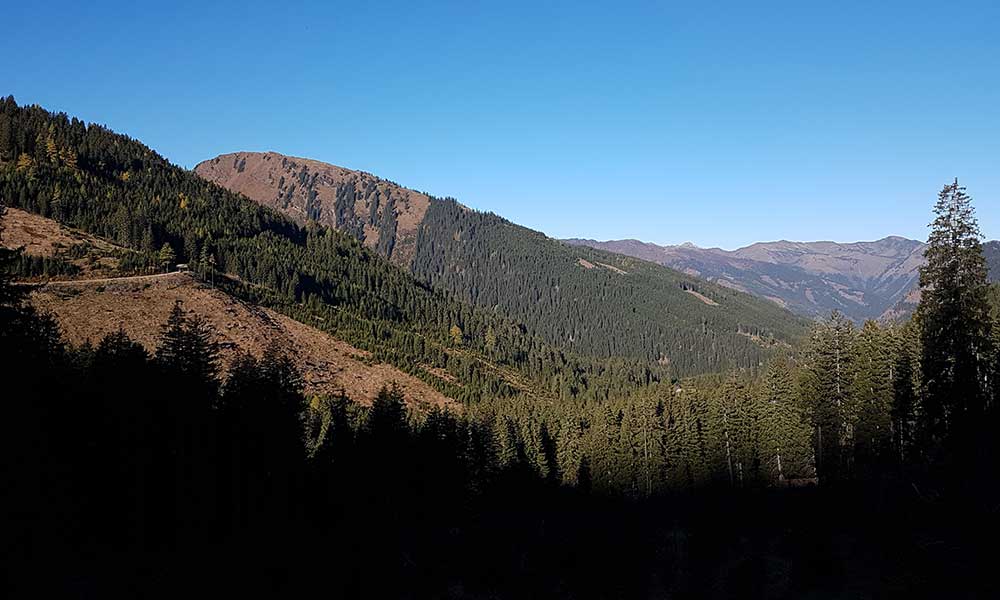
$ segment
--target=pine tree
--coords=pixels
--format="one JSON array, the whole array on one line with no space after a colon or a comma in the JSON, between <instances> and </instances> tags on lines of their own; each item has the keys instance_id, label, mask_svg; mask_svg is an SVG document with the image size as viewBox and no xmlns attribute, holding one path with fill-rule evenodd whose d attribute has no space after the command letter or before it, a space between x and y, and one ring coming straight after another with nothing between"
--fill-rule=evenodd
<instances>
[{"instance_id":1,"label":"pine tree","mask_svg":"<svg viewBox=\"0 0 1000 600\"><path fill-rule=\"evenodd\" d=\"M187 321L183 308L182 302L177 300L161 330L160 342L156 352L156 359L161 365L170 370L180 371L186 354L185 341L185 329Z\"/></svg>"},{"instance_id":2,"label":"pine tree","mask_svg":"<svg viewBox=\"0 0 1000 600\"><path fill-rule=\"evenodd\" d=\"M548 482L552 484L557 484L561 481L560 466L558 460L558 454L556 442L549 430L547 424L543 422L540 427L539 433L540 445L540 453L543 464L543 471Z\"/></svg>"},{"instance_id":3,"label":"pine tree","mask_svg":"<svg viewBox=\"0 0 1000 600\"><path fill-rule=\"evenodd\" d=\"M769 365L763 377L759 392L767 414L762 443L763 461L770 481L780 485L791 479L811 478L815 476L811 441L812 435L811 427L806 423L797 401L794 376L791 366L786 359L777 359Z\"/></svg>"},{"instance_id":4,"label":"pine tree","mask_svg":"<svg viewBox=\"0 0 1000 600\"><path fill-rule=\"evenodd\" d=\"M817 472L820 478L835 481L849 474L851 455L845 450L853 445L854 426L851 390L854 367L853 341L855 334L853 324L837 311L825 322L817 325L806 345L800 379L800 396L803 410L813 428Z\"/></svg>"},{"instance_id":5,"label":"pine tree","mask_svg":"<svg viewBox=\"0 0 1000 600\"><path fill-rule=\"evenodd\" d=\"M581 458L576 477L576 486L578 490L585 494L589 494L592 489L592 477L589 458L586 455Z\"/></svg>"},{"instance_id":6,"label":"pine tree","mask_svg":"<svg viewBox=\"0 0 1000 600\"><path fill-rule=\"evenodd\" d=\"M169 272L176 260L176 255L169 243L164 243L159 252L158 257L162 268L164 272Z\"/></svg>"},{"instance_id":7,"label":"pine tree","mask_svg":"<svg viewBox=\"0 0 1000 600\"><path fill-rule=\"evenodd\" d=\"M498 455L498 463L501 468L513 468L526 461L526 453L522 439L518 431L517 426L513 419L508 416L498 416L493 419L493 435L497 439Z\"/></svg>"},{"instance_id":8,"label":"pine tree","mask_svg":"<svg viewBox=\"0 0 1000 600\"><path fill-rule=\"evenodd\" d=\"M16 165L17 171L22 172L27 172L30 174L34 171L34 160L29 154L25 153L21 153L18 158Z\"/></svg>"},{"instance_id":9,"label":"pine tree","mask_svg":"<svg viewBox=\"0 0 1000 600\"><path fill-rule=\"evenodd\" d=\"M395 440L408 431L407 416L403 393L396 383L389 386L382 386L370 409L368 424L369 432L374 436L388 440Z\"/></svg>"},{"instance_id":10,"label":"pine tree","mask_svg":"<svg viewBox=\"0 0 1000 600\"><path fill-rule=\"evenodd\" d=\"M59 156L59 150L55 141L50 133L45 142L45 151L50 163L57 164Z\"/></svg>"},{"instance_id":11,"label":"pine tree","mask_svg":"<svg viewBox=\"0 0 1000 600\"><path fill-rule=\"evenodd\" d=\"M487 353L491 355L495 352L497 345L497 337L494 329L491 324L487 329L484 340L484 346Z\"/></svg>"},{"instance_id":12,"label":"pine tree","mask_svg":"<svg viewBox=\"0 0 1000 600\"><path fill-rule=\"evenodd\" d=\"M191 379L215 393L218 384L217 380L219 368L218 345L213 341L214 333L210 325L201 317L196 315L189 318L185 332L185 346L187 357L185 371Z\"/></svg>"},{"instance_id":13,"label":"pine tree","mask_svg":"<svg viewBox=\"0 0 1000 600\"><path fill-rule=\"evenodd\" d=\"M14 142L13 129L8 118L0 118L0 162L12 161L14 154Z\"/></svg>"},{"instance_id":14,"label":"pine tree","mask_svg":"<svg viewBox=\"0 0 1000 600\"><path fill-rule=\"evenodd\" d=\"M951 454L961 448L963 453L972 452L979 439L975 434L983 423L990 399L991 359L992 355L986 262L982 252L981 237L971 200L956 180L942 189L934 209L935 215L925 254L928 263L920 270L921 300L917 310L922 345L921 368L924 384L920 429L924 446Z\"/></svg>"},{"instance_id":15,"label":"pine tree","mask_svg":"<svg viewBox=\"0 0 1000 600\"><path fill-rule=\"evenodd\" d=\"M893 399L895 367L891 336L872 321L867 321L858 334L855 345L855 372L852 384L852 399L851 406L854 412L849 418L854 423L853 450L858 467L873 475L880 471L881 462L887 459L891 440L891 414Z\"/></svg>"},{"instance_id":16,"label":"pine tree","mask_svg":"<svg viewBox=\"0 0 1000 600\"><path fill-rule=\"evenodd\" d=\"M220 396L219 409L222 415L235 415L241 408L245 400L253 396L260 387L260 367L258 361L251 355L245 352L238 352L228 370L227 377Z\"/></svg>"},{"instance_id":17,"label":"pine tree","mask_svg":"<svg viewBox=\"0 0 1000 600\"><path fill-rule=\"evenodd\" d=\"M457 325L452 325L449 331L449 336L451 340L453 346L458 347L463 346L464 336L462 329Z\"/></svg>"},{"instance_id":18,"label":"pine tree","mask_svg":"<svg viewBox=\"0 0 1000 600\"><path fill-rule=\"evenodd\" d=\"M896 463L901 466L908 465L915 451L916 435L921 388L920 359L922 353L920 349L920 334L918 322L912 319L894 331L895 344L893 378L893 401L891 413L892 423L892 446Z\"/></svg>"},{"instance_id":19,"label":"pine tree","mask_svg":"<svg viewBox=\"0 0 1000 600\"><path fill-rule=\"evenodd\" d=\"M162 329L159 345L156 354L157 362L170 374L183 379L185 383L195 386L214 395L217 390L218 362L218 346L213 342L214 333L206 321L199 316L186 316L182 303L178 299Z\"/></svg>"}]
</instances>

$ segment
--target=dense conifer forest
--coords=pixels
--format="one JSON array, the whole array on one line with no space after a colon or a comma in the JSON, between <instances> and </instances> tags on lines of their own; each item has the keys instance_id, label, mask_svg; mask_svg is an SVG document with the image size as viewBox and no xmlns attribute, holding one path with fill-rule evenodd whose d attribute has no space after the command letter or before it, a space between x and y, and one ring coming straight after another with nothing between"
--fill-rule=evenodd
<instances>
[{"instance_id":1,"label":"dense conifer forest","mask_svg":"<svg viewBox=\"0 0 1000 600\"><path fill-rule=\"evenodd\" d=\"M598 357L623 356L649 361L668 362L673 372L684 375L738 368L757 369L772 346L797 340L803 333L803 322L772 303L643 261L588 248L570 247L492 214L470 210L453 200L433 200L420 227L412 270L418 278L450 291L463 300L511 316L529 326L547 340L586 355ZM709 299L708 303L687 292L695 292Z\"/></svg>"},{"instance_id":2,"label":"dense conifer forest","mask_svg":"<svg viewBox=\"0 0 1000 600\"><path fill-rule=\"evenodd\" d=\"M11 484L5 490L6 561L12 595L164 596L200 592L378 597L569 597L987 596L999 590L985 575L992 556L975 552L976 546L996 539L1000 311L1000 293L987 285L987 266L971 201L957 181L942 188L934 212L919 310L906 324L853 323L835 313L798 344L776 344L763 355L749 352L762 331L743 331L748 346L672 338L695 354L682 368L659 364L656 350L666 335L637 295L603 299L636 308L639 338L619 346L616 323L546 320L529 308L544 297L500 307L525 324L492 314L498 284L529 295L512 277L536 250L526 242L521 256L495 257L494 234L479 235L466 251L477 260L509 261L490 281L448 267L463 238L434 239L434 223L484 229L516 226L445 203L421 233L416 260L423 284L336 231L295 224L171 165L134 140L7 98L0 109L0 200L135 248L148 268L169 268L182 259L225 289L336 333L415 373L423 363L446 367L457 379L439 386L464 402L461 410L408 413L398 388L385 387L370 408L341 395L306 397L292 361L274 348L221 373L209 326L177 305L152 354L120 332L80 348L66 345L53 319L32 309L25 297L30 288L12 283L27 261L18 250L0 250L0 355L5 356L3 462ZM584 297L583 283L561 280L559 292ZM452 296L435 289L441 277L469 292ZM549 340L571 335L580 353L563 350ZM629 276L641 280L645 265L635 260ZM620 260L594 251L593 262ZM586 293L605 294L598 280ZM598 277L622 276L605 268Z\"/></svg>"}]
</instances>

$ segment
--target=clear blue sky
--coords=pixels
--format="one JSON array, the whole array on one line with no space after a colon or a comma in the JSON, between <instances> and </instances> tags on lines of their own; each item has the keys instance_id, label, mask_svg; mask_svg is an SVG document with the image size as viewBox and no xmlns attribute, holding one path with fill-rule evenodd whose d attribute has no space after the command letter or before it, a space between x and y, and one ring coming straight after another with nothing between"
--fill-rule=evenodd
<instances>
[{"instance_id":1,"label":"clear blue sky","mask_svg":"<svg viewBox=\"0 0 1000 600\"><path fill-rule=\"evenodd\" d=\"M186 168L222 152L272 149L363 170L503 216L556 237L635 238L662 243L692 242L730 248L765 239L874 239L890 234L924 238L932 204L941 185L958 175L974 197L984 234L1000 238L1000 2L990 1L759 2L542 3L296 2L183 3L17 2L3 8L7 22L0 40L0 93L99 123L139 139Z\"/></svg>"}]
</instances>

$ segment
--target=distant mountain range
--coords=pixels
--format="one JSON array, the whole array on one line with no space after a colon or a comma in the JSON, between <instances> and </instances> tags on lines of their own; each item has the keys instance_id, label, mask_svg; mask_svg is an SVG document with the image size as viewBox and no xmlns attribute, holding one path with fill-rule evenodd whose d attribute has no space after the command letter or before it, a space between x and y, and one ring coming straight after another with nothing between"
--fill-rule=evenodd
<instances>
[{"instance_id":1,"label":"distant mountain range","mask_svg":"<svg viewBox=\"0 0 1000 600\"><path fill-rule=\"evenodd\" d=\"M758 243L732 251L715 248L700 248L691 244L664 246L634 240L598 241L583 239L564 239L567 244L587 246L655 262L730 287L768 299L798 314L811 317L824 317L835 309L858 322L868 319L894 319L911 312L919 298L918 281L925 243L896 236L891 236L876 241L851 243L782 241ZM1000 279L1000 242L993 241L983 245L993 280Z\"/></svg>"}]
</instances>

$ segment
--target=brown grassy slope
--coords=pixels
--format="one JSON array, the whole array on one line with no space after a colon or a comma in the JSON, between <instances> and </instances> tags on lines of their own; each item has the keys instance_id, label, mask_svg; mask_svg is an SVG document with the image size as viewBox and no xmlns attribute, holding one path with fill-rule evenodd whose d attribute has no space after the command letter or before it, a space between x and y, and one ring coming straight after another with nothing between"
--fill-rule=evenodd
<instances>
[{"instance_id":1,"label":"brown grassy slope","mask_svg":"<svg viewBox=\"0 0 1000 600\"><path fill-rule=\"evenodd\" d=\"M368 248L379 249L380 225L385 217L384 212L391 203L396 219L395 244L389 258L397 264L409 266L414 254L417 230L425 215L430 199L427 195L397 185L364 172L355 171L313 160L286 156L272 152L239 152L221 155L196 165L195 172L200 176L246 196L264 205L280 211L301 223L311 220L333 227L339 227L336 209L339 194L343 202L354 205L347 215L353 214L351 225L363 231L363 242Z\"/></svg>"},{"instance_id":2,"label":"brown grassy slope","mask_svg":"<svg viewBox=\"0 0 1000 600\"><path fill-rule=\"evenodd\" d=\"M393 382L400 384L409 405L419 409L454 403L422 381L387 364L368 364L367 353L329 335L273 311L242 302L183 273L99 281L56 282L41 286L31 294L31 302L40 309L54 314L70 343L97 342L104 336L121 328L150 351L155 349L161 328L176 300L181 300L185 309L206 319L216 333L216 341L221 345L223 368L228 367L239 350L259 357L269 343L274 342L293 359L303 374L307 393L326 394L341 389L352 399L362 404L370 404L381 386Z\"/></svg>"},{"instance_id":3,"label":"brown grassy slope","mask_svg":"<svg viewBox=\"0 0 1000 600\"><path fill-rule=\"evenodd\" d=\"M87 248L86 256L66 259L81 269L77 278L92 278L111 274L117 269L119 262L118 256L122 253L131 251L91 235L64 227L55 221L32 213L8 207L3 222L2 246L9 248L23 247L28 255L47 257L65 256L68 250L73 246L82 245Z\"/></svg>"}]
</instances>

